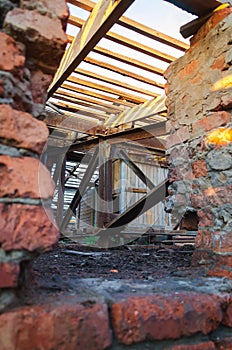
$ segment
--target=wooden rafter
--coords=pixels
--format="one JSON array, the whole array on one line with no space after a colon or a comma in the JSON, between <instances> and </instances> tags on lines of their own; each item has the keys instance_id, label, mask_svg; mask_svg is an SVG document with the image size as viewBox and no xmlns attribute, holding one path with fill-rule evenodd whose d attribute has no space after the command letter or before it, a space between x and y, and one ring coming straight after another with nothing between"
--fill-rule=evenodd
<instances>
[{"instance_id":1,"label":"wooden rafter","mask_svg":"<svg viewBox=\"0 0 232 350\"><path fill-rule=\"evenodd\" d=\"M90 117L96 119L102 120L104 121L106 119L107 115L96 111L95 112L91 112L89 109L81 108L77 106L73 103L66 103L59 101L57 102L53 102L53 104L59 108L75 113L78 117L78 115L82 115Z\"/></svg>"},{"instance_id":2,"label":"wooden rafter","mask_svg":"<svg viewBox=\"0 0 232 350\"><path fill-rule=\"evenodd\" d=\"M81 85L92 88L98 90L115 95L121 96L124 99L132 102L138 104L138 103L142 103L146 101L146 99L135 95L130 94L121 90L122 91L108 87L104 85L99 84L90 82L90 81L77 78L73 76L71 76L67 78L67 81L80 85Z\"/></svg>"},{"instance_id":3,"label":"wooden rafter","mask_svg":"<svg viewBox=\"0 0 232 350\"><path fill-rule=\"evenodd\" d=\"M91 106L97 109L112 113L118 113L123 111L124 109L120 107L113 105L109 103L105 103L99 100L72 93L72 92L59 89L58 89L56 93L55 92L54 97L58 97L61 99L67 99L67 101L73 102L87 106Z\"/></svg>"},{"instance_id":4,"label":"wooden rafter","mask_svg":"<svg viewBox=\"0 0 232 350\"><path fill-rule=\"evenodd\" d=\"M113 52L104 48L96 46L92 51L94 52L105 56L133 66L150 72L161 76L163 77L164 71L164 69L158 68L141 61L129 57L115 52Z\"/></svg>"},{"instance_id":5,"label":"wooden rafter","mask_svg":"<svg viewBox=\"0 0 232 350\"><path fill-rule=\"evenodd\" d=\"M73 108L79 109L84 107L88 107L90 111L93 110L94 110L96 114L96 110L98 110L104 112L109 115L110 114L115 113L119 113L109 108L105 108L100 106L96 104L90 104L86 102L77 100L70 97L66 97L61 94L57 93L56 93L52 96L55 98L61 101L62 101L66 102L70 104L70 103L75 107Z\"/></svg>"},{"instance_id":6,"label":"wooden rafter","mask_svg":"<svg viewBox=\"0 0 232 350\"><path fill-rule=\"evenodd\" d=\"M184 51L188 49L189 45L183 42L165 34L149 27L122 15L117 22L118 24L136 32L159 42L170 46L179 50ZM81 1L69 0L68 2L90 12L94 9L95 3L91 1ZM83 20L73 16L70 16L69 23L80 27L83 25Z\"/></svg>"},{"instance_id":7,"label":"wooden rafter","mask_svg":"<svg viewBox=\"0 0 232 350\"><path fill-rule=\"evenodd\" d=\"M138 92L138 93L153 97L158 95L158 94L148 90L143 89L143 88L131 85L115 79L111 79L105 76L94 73L90 71L85 70L80 68L78 68L75 72L84 76L108 83L112 85L118 86L132 91Z\"/></svg>"},{"instance_id":8,"label":"wooden rafter","mask_svg":"<svg viewBox=\"0 0 232 350\"><path fill-rule=\"evenodd\" d=\"M99 0L94 8L85 24L80 31L62 59L60 67L57 72L51 85L48 92L48 97L50 97L57 89L67 78L72 72L87 55L117 20L133 2L135 0L120 0L112 2L111 0Z\"/></svg>"},{"instance_id":9,"label":"wooden rafter","mask_svg":"<svg viewBox=\"0 0 232 350\"><path fill-rule=\"evenodd\" d=\"M63 84L61 87L71 91L76 92L89 96L99 99L105 101L103 100L110 102L115 103L116 106L121 106L119 105L130 107L132 107L136 104L135 103L109 96L94 92L86 89L73 86L69 84Z\"/></svg>"},{"instance_id":10,"label":"wooden rafter","mask_svg":"<svg viewBox=\"0 0 232 350\"><path fill-rule=\"evenodd\" d=\"M151 79L149 79L144 76L137 74L134 73L125 69L123 69L119 67L103 61L100 61L90 57L87 57L83 60L88 63L102 68L107 69L114 72L134 79L142 82L148 84L155 86L162 89L164 88L164 84L158 82Z\"/></svg>"}]
</instances>

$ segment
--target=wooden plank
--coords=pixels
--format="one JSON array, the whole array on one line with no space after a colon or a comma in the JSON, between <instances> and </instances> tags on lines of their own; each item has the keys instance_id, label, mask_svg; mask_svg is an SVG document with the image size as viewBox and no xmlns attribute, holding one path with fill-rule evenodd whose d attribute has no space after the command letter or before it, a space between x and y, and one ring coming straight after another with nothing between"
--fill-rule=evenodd
<instances>
[{"instance_id":1,"label":"wooden plank","mask_svg":"<svg viewBox=\"0 0 232 350\"><path fill-rule=\"evenodd\" d=\"M112 97L98 93L85 89L77 87L67 84L63 84L61 87L71 91L76 92L89 96L105 101L111 102L115 103L116 106L120 106L120 105L124 106L131 107L135 106L135 103L126 101L127 100L123 100L113 97Z\"/></svg>"},{"instance_id":2,"label":"wooden plank","mask_svg":"<svg viewBox=\"0 0 232 350\"><path fill-rule=\"evenodd\" d=\"M148 37L159 42L167 45L184 52L185 51L189 48L188 44L181 41L165 34L154 29L124 16L121 16L117 23L125 27L138 33Z\"/></svg>"},{"instance_id":3,"label":"wooden plank","mask_svg":"<svg viewBox=\"0 0 232 350\"><path fill-rule=\"evenodd\" d=\"M79 68L75 70L76 73L101 81L108 83L112 85L118 86L122 88L128 89L132 91L139 92L137 93L143 94L154 97L160 95L152 91L146 90L140 87L135 86L125 83L122 81L114 79L111 79L106 76L103 76L96 73Z\"/></svg>"},{"instance_id":4,"label":"wooden plank","mask_svg":"<svg viewBox=\"0 0 232 350\"><path fill-rule=\"evenodd\" d=\"M163 77L164 71L163 69L147 64L143 62L126 56L115 52L113 52L104 48L103 48L96 46L92 51L94 52L105 56L119 61L126 64L134 66L134 67L142 69L161 76Z\"/></svg>"},{"instance_id":5,"label":"wooden plank","mask_svg":"<svg viewBox=\"0 0 232 350\"><path fill-rule=\"evenodd\" d=\"M67 0L67 2L71 4L79 7L83 9L84 10L91 12L93 9L96 3L92 2L94 1L86 0Z\"/></svg>"},{"instance_id":6,"label":"wooden plank","mask_svg":"<svg viewBox=\"0 0 232 350\"><path fill-rule=\"evenodd\" d=\"M89 87L98 90L108 93L110 93L118 96L121 98L137 104L142 103L146 101L146 99L141 97L130 94L119 90L108 87L107 86L91 82L92 81L84 80L79 78L73 77L75 76L72 76L68 77L67 81L70 82L87 87Z\"/></svg>"},{"instance_id":7,"label":"wooden plank","mask_svg":"<svg viewBox=\"0 0 232 350\"><path fill-rule=\"evenodd\" d=\"M198 16L203 16L212 11L221 4L221 2L216 0L169 0L163 0L170 3L171 3L184 10Z\"/></svg>"},{"instance_id":8,"label":"wooden plank","mask_svg":"<svg viewBox=\"0 0 232 350\"><path fill-rule=\"evenodd\" d=\"M103 103L98 103L100 102L92 99L91 98L92 102L87 100L89 99L87 98L78 98L73 94L70 92L63 91L59 93L59 88L56 93L52 96L57 99L73 103L77 106L77 109L79 105L83 106L88 107L91 109L103 111L110 114L112 113L116 114L121 112L119 111L122 111L122 108L113 108L109 103L108 107L105 103L106 106L103 105Z\"/></svg>"},{"instance_id":9,"label":"wooden plank","mask_svg":"<svg viewBox=\"0 0 232 350\"><path fill-rule=\"evenodd\" d=\"M129 110L125 111L124 111L115 118L110 118L106 121L105 126L109 126L114 127L121 124L125 123L138 121L155 115L163 112L166 111L166 104L165 106L166 96L164 95L155 99L149 100L145 102L146 103L134 107Z\"/></svg>"},{"instance_id":10,"label":"wooden plank","mask_svg":"<svg viewBox=\"0 0 232 350\"><path fill-rule=\"evenodd\" d=\"M152 85L159 88L164 89L164 84L161 83L153 80L154 79L149 79L144 76L140 75L119 67L115 65L113 65L107 62L101 61L95 59L90 57L87 57L83 60L86 62L93 65L115 72L124 76L126 76L142 82L148 84Z\"/></svg>"},{"instance_id":11,"label":"wooden plank","mask_svg":"<svg viewBox=\"0 0 232 350\"><path fill-rule=\"evenodd\" d=\"M67 103L59 101L55 102L52 103L59 108L75 113L77 115L82 115L90 117L95 119L103 120L103 121L107 118L107 114L105 114L95 111L96 112L92 112L87 109L83 108L84 107L79 108L72 103Z\"/></svg>"},{"instance_id":12,"label":"wooden plank","mask_svg":"<svg viewBox=\"0 0 232 350\"><path fill-rule=\"evenodd\" d=\"M58 127L63 129L64 130L70 130L83 133L92 134L92 132L88 132L88 130L93 128L97 126L98 124L98 120L93 121L92 117L90 121L88 118L81 118L77 116L65 114L64 115L60 115L56 113L52 113L46 112L47 116L45 117L44 121L48 126L53 127Z\"/></svg>"},{"instance_id":13,"label":"wooden plank","mask_svg":"<svg viewBox=\"0 0 232 350\"><path fill-rule=\"evenodd\" d=\"M112 2L111 0L99 0L81 30L75 38L67 51L66 49L66 54L64 55L59 68L49 89L48 94L49 98L57 89L67 78L78 65L88 54L99 41L106 33L117 20L133 2L135 0L120 0Z\"/></svg>"},{"instance_id":14,"label":"wooden plank","mask_svg":"<svg viewBox=\"0 0 232 350\"><path fill-rule=\"evenodd\" d=\"M158 59L167 63L170 63L177 59L176 58L176 57L170 55L162 52L151 47L144 45L141 43L131 39L125 37L116 33L111 32L107 32L109 33L106 33L105 38L109 39L114 42L132 49L150 56L154 58Z\"/></svg>"},{"instance_id":15,"label":"wooden plank","mask_svg":"<svg viewBox=\"0 0 232 350\"><path fill-rule=\"evenodd\" d=\"M140 34L148 37L159 42L170 46L174 48L179 50L184 51L189 48L188 44L181 41L165 34L145 25L129 18L124 16L121 16L117 22L120 25L126 28L134 31ZM67 2L69 2L81 8L91 12L95 5L95 3L91 1L88 1L87 7L86 4L78 4L77 3L78 1L73 0L72 2L71 0ZM78 26L80 29L83 24L84 20L81 19L74 16L70 16L69 19L69 23L73 25ZM85 2L81 1L81 3Z\"/></svg>"}]
</instances>

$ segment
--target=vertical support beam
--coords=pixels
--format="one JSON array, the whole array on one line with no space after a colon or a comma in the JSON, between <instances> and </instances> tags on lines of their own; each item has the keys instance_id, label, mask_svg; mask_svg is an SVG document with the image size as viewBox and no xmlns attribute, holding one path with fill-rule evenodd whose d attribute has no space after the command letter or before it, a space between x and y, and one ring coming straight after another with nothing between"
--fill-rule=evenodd
<instances>
[{"instance_id":1,"label":"vertical support beam","mask_svg":"<svg viewBox=\"0 0 232 350\"><path fill-rule=\"evenodd\" d=\"M112 204L112 168L111 149L110 145L106 141L100 143L99 150L99 193L98 191L100 204L98 206L100 210L98 210L98 226L103 227L107 224L112 220L113 205Z\"/></svg>"},{"instance_id":2,"label":"vertical support beam","mask_svg":"<svg viewBox=\"0 0 232 350\"><path fill-rule=\"evenodd\" d=\"M83 195L84 194L93 174L98 164L98 148L96 148L91 159L84 175L80 184L80 186L77 190L68 209L67 210L61 225L60 230L62 232L65 230L71 218L74 214L76 210L76 209L80 202Z\"/></svg>"},{"instance_id":3,"label":"vertical support beam","mask_svg":"<svg viewBox=\"0 0 232 350\"><path fill-rule=\"evenodd\" d=\"M66 155L63 159L63 164L62 162L58 186L58 194L57 211L57 215L56 217L58 226L60 226L61 223L63 219L64 205L64 201L65 183L65 178L66 160Z\"/></svg>"}]
</instances>

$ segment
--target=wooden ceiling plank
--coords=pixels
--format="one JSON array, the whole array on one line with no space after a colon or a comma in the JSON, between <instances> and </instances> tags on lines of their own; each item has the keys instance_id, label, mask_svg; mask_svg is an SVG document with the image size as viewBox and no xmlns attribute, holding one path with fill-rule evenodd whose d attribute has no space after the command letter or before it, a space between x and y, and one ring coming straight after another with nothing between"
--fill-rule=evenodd
<instances>
[{"instance_id":1,"label":"wooden ceiling plank","mask_svg":"<svg viewBox=\"0 0 232 350\"><path fill-rule=\"evenodd\" d=\"M102 100L104 100L110 102L115 103L116 106L123 106L132 107L136 105L135 103L130 102L116 98L111 97L107 95L105 95L91 91L86 89L80 88L75 87L68 84L63 84L61 87L66 89L69 90L83 94L89 96Z\"/></svg>"},{"instance_id":2,"label":"wooden ceiling plank","mask_svg":"<svg viewBox=\"0 0 232 350\"><path fill-rule=\"evenodd\" d=\"M139 87L134 86L115 79L111 79L105 76L100 75L80 68L79 68L75 70L76 73L101 81L117 86L133 91L150 96L154 97L159 95L160 94L147 90L143 89Z\"/></svg>"},{"instance_id":3,"label":"wooden ceiling plank","mask_svg":"<svg viewBox=\"0 0 232 350\"><path fill-rule=\"evenodd\" d=\"M145 98L139 97L116 89L110 88L106 86L99 84L91 82L87 80L80 79L73 76L69 76L71 77L68 77L67 81L80 85L81 85L92 88L98 90L113 94L119 96L123 99L129 100L130 101L136 103L136 104L145 102L146 100Z\"/></svg>"},{"instance_id":4,"label":"wooden ceiling plank","mask_svg":"<svg viewBox=\"0 0 232 350\"><path fill-rule=\"evenodd\" d=\"M151 79L149 79L141 75L137 74L136 74L125 69L123 69L119 67L106 62L97 60L93 58L87 56L84 60L86 62L93 65L115 72L124 76L126 76L135 79L144 83L152 85L162 89L164 89L164 84L158 82Z\"/></svg>"},{"instance_id":5,"label":"wooden ceiling plank","mask_svg":"<svg viewBox=\"0 0 232 350\"><path fill-rule=\"evenodd\" d=\"M92 99L89 97L81 96L83 95L73 94L73 93L69 91L65 91L60 89L58 89L55 94L54 97L57 93L57 95L69 98L73 100L74 101L78 101L78 103L85 103L94 106L101 108L107 110L109 110L115 113L121 112L125 109L114 105L107 103L105 103L101 101L96 99Z\"/></svg>"},{"instance_id":6,"label":"wooden ceiling plank","mask_svg":"<svg viewBox=\"0 0 232 350\"><path fill-rule=\"evenodd\" d=\"M48 91L48 99L57 89L68 77L72 72L88 54L118 19L135 0L120 0L112 2L111 0L99 0L96 4L87 21L78 34L75 38L70 47L66 50L66 54L64 55L59 68Z\"/></svg>"}]
</instances>

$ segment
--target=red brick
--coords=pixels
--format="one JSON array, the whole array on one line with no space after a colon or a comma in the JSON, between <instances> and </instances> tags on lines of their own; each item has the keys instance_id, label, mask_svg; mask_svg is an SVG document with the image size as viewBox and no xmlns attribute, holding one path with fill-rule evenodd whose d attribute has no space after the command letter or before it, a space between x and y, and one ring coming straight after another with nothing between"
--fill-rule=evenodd
<instances>
[{"instance_id":1,"label":"red brick","mask_svg":"<svg viewBox=\"0 0 232 350\"><path fill-rule=\"evenodd\" d=\"M205 132L209 131L215 128L217 128L221 126L225 126L226 124L230 123L231 119L231 114L225 111L220 111L222 112L215 112L208 115L200 120L198 120L192 124L192 133L195 134L200 134L202 131Z\"/></svg>"},{"instance_id":2,"label":"red brick","mask_svg":"<svg viewBox=\"0 0 232 350\"><path fill-rule=\"evenodd\" d=\"M225 338L218 340L214 341L216 345L217 350L231 350L232 348L232 337L225 337Z\"/></svg>"},{"instance_id":3,"label":"red brick","mask_svg":"<svg viewBox=\"0 0 232 350\"><path fill-rule=\"evenodd\" d=\"M25 205L19 204L6 204L0 203L0 243L5 251L25 249L29 251L40 250L44 250L48 249L57 242L59 235L51 211L40 206Z\"/></svg>"},{"instance_id":4,"label":"red brick","mask_svg":"<svg viewBox=\"0 0 232 350\"><path fill-rule=\"evenodd\" d=\"M47 140L49 134L47 126L41 121L35 119L28 113L12 109L10 106L4 104L0 106L0 134L1 142L7 144L11 146L28 149L37 153L41 153Z\"/></svg>"},{"instance_id":5,"label":"red brick","mask_svg":"<svg viewBox=\"0 0 232 350\"><path fill-rule=\"evenodd\" d=\"M80 304L63 302L59 304L51 304L25 307L16 309L12 311L0 315L0 350L33 350L40 349L47 350L102 350L107 348L111 343L111 333L109 327L107 304L97 304L87 307Z\"/></svg>"},{"instance_id":6,"label":"red brick","mask_svg":"<svg viewBox=\"0 0 232 350\"><path fill-rule=\"evenodd\" d=\"M0 288L4 288L17 287L20 268L18 264L14 262L0 262Z\"/></svg>"},{"instance_id":7,"label":"red brick","mask_svg":"<svg viewBox=\"0 0 232 350\"><path fill-rule=\"evenodd\" d=\"M213 69L223 70L223 69L225 65L225 57L223 56L219 57L218 57L211 66L212 70Z\"/></svg>"},{"instance_id":8,"label":"red brick","mask_svg":"<svg viewBox=\"0 0 232 350\"><path fill-rule=\"evenodd\" d=\"M47 91L49 87L53 77L54 76L46 74L41 71L31 71L31 89L33 100L36 103L45 104L47 96Z\"/></svg>"},{"instance_id":9,"label":"red brick","mask_svg":"<svg viewBox=\"0 0 232 350\"><path fill-rule=\"evenodd\" d=\"M213 233L206 230L203 230L199 228L197 235L195 239L195 246L196 248L207 249L211 250L213 246Z\"/></svg>"},{"instance_id":10,"label":"red brick","mask_svg":"<svg viewBox=\"0 0 232 350\"><path fill-rule=\"evenodd\" d=\"M179 129L174 133L169 135L169 136L166 142L166 148L168 149L175 145L181 144L182 143L188 140L190 136L188 126L185 126Z\"/></svg>"},{"instance_id":11,"label":"red brick","mask_svg":"<svg viewBox=\"0 0 232 350\"><path fill-rule=\"evenodd\" d=\"M112 305L111 314L112 323L115 334L120 343L129 345L130 344L149 340L176 339L184 336L188 336L200 332L206 334L217 328L222 318L222 313L219 302L214 297L190 292L191 293L176 293L160 295L155 295L143 297L132 297L126 300L116 303Z\"/></svg>"},{"instance_id":12,"label":"red brick","mask_svg":"<svg viewBox=\"0 0 232 350\"><path fill-rule=\"evenodd\" d=\"M65 30L67 22L69 15L69 9L67 5L65 0L42 0L38 1L30 0L21 0L20 5L21 8L31 10L39 10L37 11L44 15L45 14L49 16L53 16L55 15L61 20L64 31Z\"/></svg>"},{"instance_id":13,"label":"red brick","mask_svg":"<svg viewBox=\"0 0 232 350\"><path fill-rule=\"evenodd\" d=\"M216 349L215 344L211 341L207 341L209 342L203 342L196 344L176 345L170 348L171 347L163 349L165 350L214 350Z\"/></svg>"},{"instance_id":14,"label":"red brick","mask_svg":"<svg viewBox=\"0 0 232 350\"><path fill-rule=\"evenodd\" d=\"M202 191L205 199L205 203L206 201L208 205L216 206L226 204L230 204L231 202L232 185L230 184L231 185L227 185L219 187L209 187L209 188Z\"/></svg>"},{"instance_id":15,"label":"red brick","mask_svg":"<svg viewBox=\"0 0 232 350\"><path fill-rule=\"evenodd\" d=\"M9 156L0 156L0 197L7 197L5 196L13 197L44 198L44 199L53 197L54 188L54 184L49 171L39 160L31 157L13 158Z\"/></svg>"},{"instance_id":16,"label":"red brick","mask_svg":"<svg viewBox=\"0 0 232 350\"><path fill-rule=\"evenodd\" d=\"M25 59L24 55L22 53L17 46L15 40L11 37L5 34L0 32L0 48L1 46L0 55L0 70L12 72L15 72L24 67Z\"/></svg>"},{"instance_id":17,"label":"red brick","mask_svg":"<svg viewBox=\"0 0 232 350\"><path fill-rule=\"evenodd\" d=\"M214 15L210 17L210 18L199 30L196 35L193 36L190 41L192 47L195 43L205 38L210 31L220 22L225 18L232 12L232 8L227 8L216 12L215 13Z\"/></svg>"},{"instance_id":18,"label":"red brick","mask_svg":"<svg viewBox=\"0 0 232 350\"><path fill-rule=\"evenodd\" d=\"M199 63L200 64L198 59L196 59L185 65L178 73L179 80L180 79L185 79L189 77L194 74L199 67Z\"/></svg>"},{"instance_id":19,"label":"red brick","mask_svg":"<svg viewBox=\"0 0 232 350\"><path fill-rule=\"evenodd\" d=\"M6 33L25 44L27 53L27 59L33 59L43 72L50 74L53 74L57 68L65 49L67 42L67 38L62 28L60 21L56 18L51 18L41 15L37 12L16 8L7 13L4 24L4 29Z\"/></svg>"},{"instance_id":20,"label":"red brick","mask_svg":"<svg viewBox=\"0 0 232 350\"><path fill-rule=\"evenodd\" d=\"M222 323L226 326L231 327L232 327L232 299L231 301L227 308L223 317Z\"/></svg>"},{"instance_id":21,"label":"red brick","mask_svg":"<svg viewBox=\"0 0 232 350\"><path fill-rule=\"evenodd\" d=\"M193 175L197 178L200 177L205 177L207 175L207 171L206 162L203 160L199 160L193 163L192 164Z\"/></svg>"},{"instance_id":22,"label":"red brick","mask_svg":"<svg viewBox=\"0 0 232 350\"><path fill-rule=\"evenodd\" d=\"M214 222L215 218L213 213L211 212L210 208L205 208L203 209L198 211L197 214L199 218L199 228L206 227L212 227L214 226Z\"/></svg>"}]
</instances>

